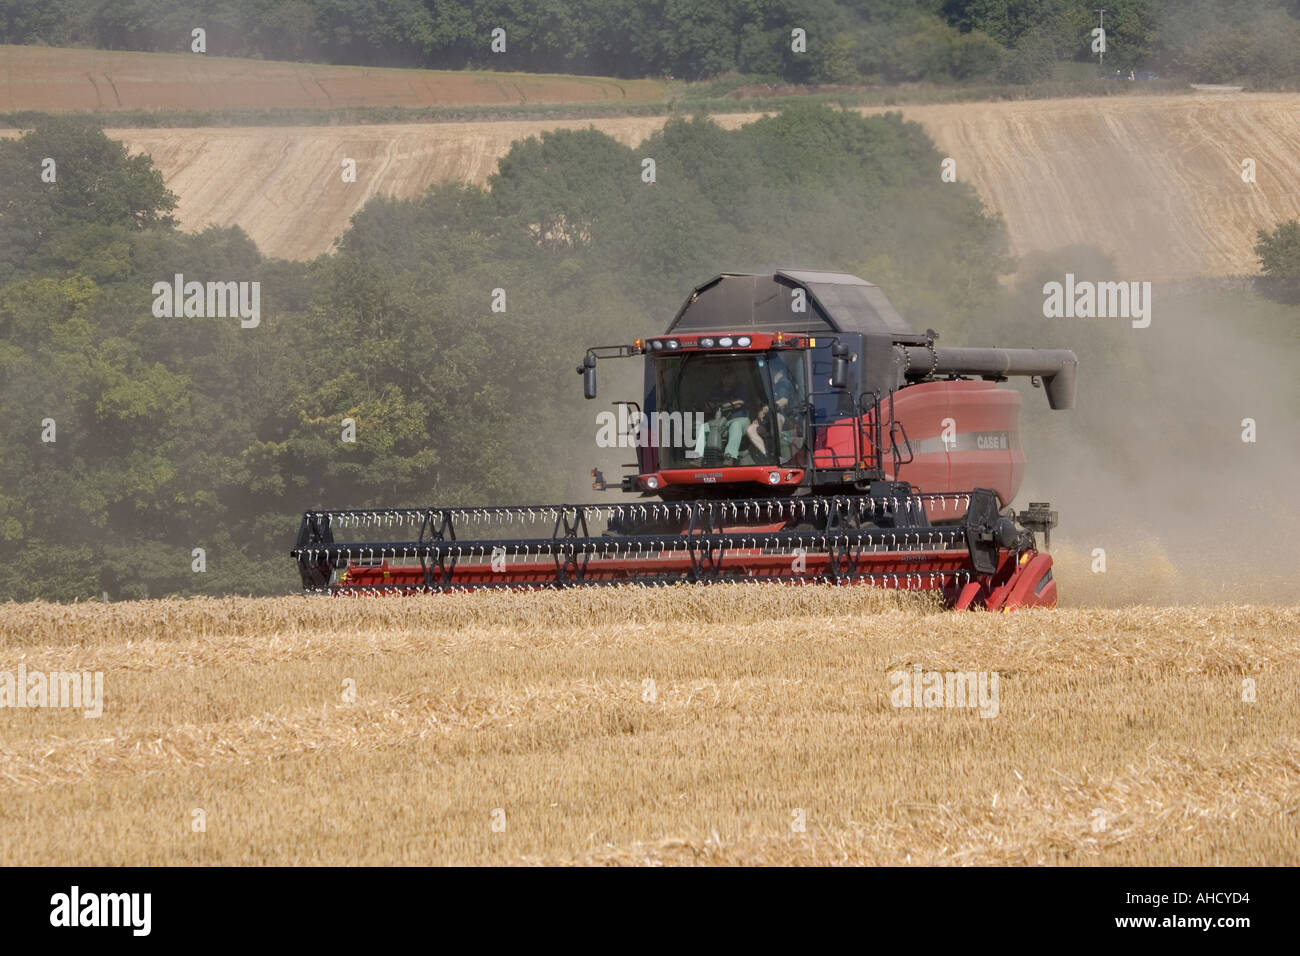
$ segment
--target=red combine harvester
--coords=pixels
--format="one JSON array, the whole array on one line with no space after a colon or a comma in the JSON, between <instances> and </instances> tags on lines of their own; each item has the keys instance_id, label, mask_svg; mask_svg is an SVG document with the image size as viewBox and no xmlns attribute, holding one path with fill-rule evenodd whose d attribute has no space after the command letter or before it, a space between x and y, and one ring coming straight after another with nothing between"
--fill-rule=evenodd
<instances>
[{"instance_id":1,"label":"red combine harvester","mask_svg":"<svg viewBox=\"0 0 1300 956\"><path fill-rule=\"evenodd\" d=\"M620 486L636 500L601 504L306 511L293 552L306 591L340 594L416 593L494 587L531 588L610 584L746 581L855 583L936 592L954 609L1053 606L1057 600L1049 554L1038 552L1036 532L1047 542L1057 515L1043 502L1016 513L1010 507L1026 468L1018 437L1019 393L995 385L1010 376L1033 376L1055 410L1073 407L1077 358L1068 350L940 348L933 330L919 335L907 326L878 287L848 274L784 270L773 275L724 274L695 289L664 334L622 345L589 348L580 369L587 399L596 398L598 360L644 355L644 403L618 402L619 443L636 445L637 461ZM606 490L605 478L593 468L594 490Z\"/></svg>"}]
</instances>

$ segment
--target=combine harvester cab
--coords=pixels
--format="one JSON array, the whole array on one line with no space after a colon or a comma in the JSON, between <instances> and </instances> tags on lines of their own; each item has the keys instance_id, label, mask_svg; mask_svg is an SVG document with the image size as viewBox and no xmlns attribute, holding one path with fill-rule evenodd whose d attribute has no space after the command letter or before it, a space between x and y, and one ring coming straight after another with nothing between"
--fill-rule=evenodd
<instances>
[{"instance_id":1,"label":"combine harvester cab","mask_svg":"<svg viewBox=\"0 0 1300 956\"><path fill-rule=\"evenodd\" d=\"M293 551L306 590L339 594L415 593L473 588L742 581L858 583L938 592L949 607L1000 610L1056 604L1050 556L1038 550L1036 534L1048 537L1057 517L1045 502L1010 510L1027 466L1018 438L1019 393L996 386L1010 376L1040 378L1052 409L1073 405L1077 360L1070 350L938 348L936 333L911 331L877 286L846 274L784 270L773 275L721 275L695 289L664 334L588 350L580 367L586 398L596 398L598 361L640 355L646 364L642 402L620 402L620 425L632 432L638 460L618 487L635 498L617 503L459 508L446 507L306 512ZM608 489L602 474L593 468L594 490Z\"/></svg>"}]
</instances>

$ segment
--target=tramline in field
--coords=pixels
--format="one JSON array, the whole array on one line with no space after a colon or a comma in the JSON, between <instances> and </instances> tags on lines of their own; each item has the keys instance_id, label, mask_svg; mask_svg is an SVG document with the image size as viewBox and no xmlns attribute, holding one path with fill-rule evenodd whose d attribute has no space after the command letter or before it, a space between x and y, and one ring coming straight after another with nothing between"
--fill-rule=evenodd
<instances>
[{"instance_id":1,"label":"tramline in field","mask_svg":"<svg viewBox=\"0 0 1300 956\"><path fill-rule=\"evenodd\" d=\"M1015 375L1041 381L1052 409L1073 407L1077 359L1071 350L938 348L934 331L911 331L879 288L849 274L783 270L772 275L723 274L695 289L664 334L622 345L591 347L579 368L588 400L597 397L597 363L610 358L644 356L643 402L622 402L618 420L638 458L618 487L636 502L465 508L448 507L307 511L293 550L306 591L340 594L416 593L459 589L735 581L859 583L938 592L953 609L1052 606L1057 602L1049 555L1038 550L1036 534L1047 540L1058 519L1046 502L1011 510L1026 467L1018 432L1020 394L995 384ZM593 490L606 491L604 476L593 468Z\"/></svg>"}]
</instances>

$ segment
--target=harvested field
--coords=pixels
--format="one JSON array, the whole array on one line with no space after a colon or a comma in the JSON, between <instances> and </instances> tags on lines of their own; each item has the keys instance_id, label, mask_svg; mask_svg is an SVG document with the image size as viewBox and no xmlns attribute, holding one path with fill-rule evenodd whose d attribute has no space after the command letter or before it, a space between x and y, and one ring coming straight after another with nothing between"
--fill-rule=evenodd
<instances>
[{"instance_id":1,"label":"harvested field","mask_svg":"<svg viewBox=\"0 0 1300 956\"><path fill-rule=\"evenodd\" d=\"M662 101L665 87L659 81L487 71L452 71L357 67L255 60L193 54L174 54L0 45L0 62L5 68L0 84L0 112L24 110L48 111L153 109L170 110L277 106L310 108L468 106Z\"/></svg>"},{"instance_id":2,"label":"harvested field","mask_svg":"<svg viewBox=\"0 0 1300 956\"><path fill-rule=\"evenodd\" d=\"M1300 644L1300 607L1224 606L948 615L922 603L866 589L721 587L443 596L427 600L207 599L117 605L0 605L0 669L103 671L105 710L98 720L65 710L0 709L0 852L16 864L456 863L1293 864L1300 862ZM899 709L890 704L891 671L997 672L997 717L966 709ZM204 810L205 833L191 827L195 809ZM1254 702L1242 700L1247 677L1256 683ZM342 700L346 681L355 681L355 702Z\"/></svg>"},{"instance_id":3,"label":"harvested field","mask_svg":"<svg viewBox=\"0 0 1300 956\"><path fill-rule=\"evenodd\" d=\"M1300 94L1262 94L1123 97L904 108L904 117L917 120L957 163L958 177L973 182L988 208L1005 218L1014 255L1075 244L1093 245L1113 257L1125 277L1156 281L1259 273L1253 249L1257 231L1300 216L1300 158L1296 132L1300 127ZM1256 182L1242 181L1242 163L1254 159Z\"/></svg>"},{"instance_id":4,"label":"harvested field","mask_svg":"<svg viewBox=\"0 0 1300 956\"><path fill-rule=\"evenodd\" d=\"M973 183L988 208L1004 217L1014 255L1075 244L1093 245L1114 257L1126 276L1151 281L1257 273L1259 267L1252 250L1257 230L1300 215L1300 161L1295 132L1300 126L1300 94L1198 95L903 106L903 117L921 123L944 152L956 160L958 178ZM442 180L484 184L512 143L549 129L594 127L634 147L666 122L661 116L616 118L278 128L110 129L133 153L148 152L180 199L178 214L184 227L194 231L210 225L241 225L268 255L305 260L328 250L365 202L374 195L413 197ZM726 128L754 121L753 113L714 116ZM1256 160L1256 183L1243 183L1240 164L1245 157ZM341 182L342 159L357 161L357 183Z\"/></svg>"},{"instance_id":5,"label":"harvested field","mask_svg":"<svg viewBox=\"0 0 1300 956\"><path fill-rule=\"evenodd\" d=\"M446 180L485 183L513 142L550 129L583 129L593 124L630 147L663 124L663 118L621 118L598 120L469 122L465 123L369 125L342 127L155 129L105 131L126 144L132 153L148 153L180 199L177 215L183 227L196 232L210 225L241 225L265 254L291 259L308 259L327 251L347 227L352 216L375 194L409 199ZM344 158L356 160L357 181L345 183L340 175Z\"/></svg>"}]
</instances>

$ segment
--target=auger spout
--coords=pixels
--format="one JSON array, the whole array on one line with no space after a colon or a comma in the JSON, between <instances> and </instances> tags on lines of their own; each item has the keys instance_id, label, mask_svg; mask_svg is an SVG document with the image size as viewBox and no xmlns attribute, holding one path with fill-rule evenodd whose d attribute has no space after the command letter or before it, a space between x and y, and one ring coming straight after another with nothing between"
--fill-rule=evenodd
<instances>
[{"instance_id":1,"label":"auger spout","mask_svg":"<svg viewBox=\"0 0 1300 956\"><path fill-rule=\"evenodd\" d=\"M1078 360L1073 351L1062 349L1045 350L1030 349L899 346L906 378L911 382L928 378L953 375L1001 379L1014 376L1042 377L1051 409L1070 409L1074 406Z\"/></svg>"}]
</instances>

